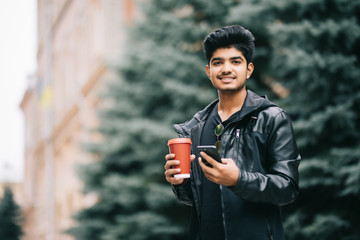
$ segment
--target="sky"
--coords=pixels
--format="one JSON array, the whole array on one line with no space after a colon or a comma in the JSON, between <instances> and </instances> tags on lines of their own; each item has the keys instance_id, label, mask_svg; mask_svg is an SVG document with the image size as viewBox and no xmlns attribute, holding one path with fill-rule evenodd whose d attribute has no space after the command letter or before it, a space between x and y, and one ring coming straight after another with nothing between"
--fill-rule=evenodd
<instances>
[{"instance_id":1,"label":"sky","mask_svg":"<svg viewBox=\"0 0 360 240\"><path fill-rule=\"evenodd\" d=\"M36 0L1 0L0 5L0 102L0 182L7 181L13 181L17 182L23 180L24 154L24 122L22 113L19 106L27 86L27 76L35 73L36 69Z\"/></svg>"}]
</instances>

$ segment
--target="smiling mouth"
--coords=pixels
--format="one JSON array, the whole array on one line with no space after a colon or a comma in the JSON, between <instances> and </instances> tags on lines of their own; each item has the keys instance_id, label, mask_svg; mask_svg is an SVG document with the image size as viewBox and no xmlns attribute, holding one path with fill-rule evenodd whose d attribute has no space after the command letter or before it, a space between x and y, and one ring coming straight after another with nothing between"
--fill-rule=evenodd
<instances>
[{"instance_id":1,"label":"smiling mouth","mask_svg":"<svg viewBox=\"0 0 360 240\"><path fill-rule=\"evenodd\" d=\"M230 82L234 80L236 78L233 76L220 76L217 78L223 82Z\"/></svg>"}]
</instances>

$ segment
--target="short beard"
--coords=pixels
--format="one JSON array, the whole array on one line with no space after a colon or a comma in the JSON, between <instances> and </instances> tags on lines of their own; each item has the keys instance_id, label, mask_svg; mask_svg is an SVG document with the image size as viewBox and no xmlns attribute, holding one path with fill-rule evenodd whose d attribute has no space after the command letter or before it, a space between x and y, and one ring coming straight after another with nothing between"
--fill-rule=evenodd
<instances>
[{"instance_id":1,"label":"short beard","mask_svg":"<svg viewBox=\"0 0 360 240\"><path fill-rule=\"evenodd\" d=\"M242 85L237 88L229 89L216 89L219 91L225 93L233 93L238 92L242 90L246 87L246 84L244 84Z\"/></svg>"}]
</instances>

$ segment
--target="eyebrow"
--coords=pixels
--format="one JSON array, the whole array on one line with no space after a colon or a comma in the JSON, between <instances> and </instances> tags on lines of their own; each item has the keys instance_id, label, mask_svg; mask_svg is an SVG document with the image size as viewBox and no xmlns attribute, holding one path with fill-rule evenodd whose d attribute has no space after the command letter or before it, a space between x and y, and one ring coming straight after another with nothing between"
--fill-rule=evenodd
<instances>
[{"instance_id":1,"label":"eyebrow","mask_svg":"<svg viewBox=\"0 0 360 240\"><path fill-rule=\"evenodd\" d=\"M214 61L218 61L223 60L225 59L220 57L217 57L213 58L210 62L212 63ZM240 60L244 61L244 60L241 56L237 56L235 57L231 57L230 60L242 59Z\"/></svg>"}]
</instances>

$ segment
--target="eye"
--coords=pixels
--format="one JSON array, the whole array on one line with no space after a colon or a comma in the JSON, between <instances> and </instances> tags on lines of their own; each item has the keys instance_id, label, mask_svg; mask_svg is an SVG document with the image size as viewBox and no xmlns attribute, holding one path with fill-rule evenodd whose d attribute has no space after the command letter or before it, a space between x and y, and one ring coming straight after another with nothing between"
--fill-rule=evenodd
<instances>
[{"instance_id":1,"label":"eye","mask_svg":"<svg viewBox=\"0 0 360 240\"><path fill-rule=\"evenodd\" d=\"M220 65L222 63L219 61L214 61L213 64L215 66Z\"/></svg>"}]
</instances>

